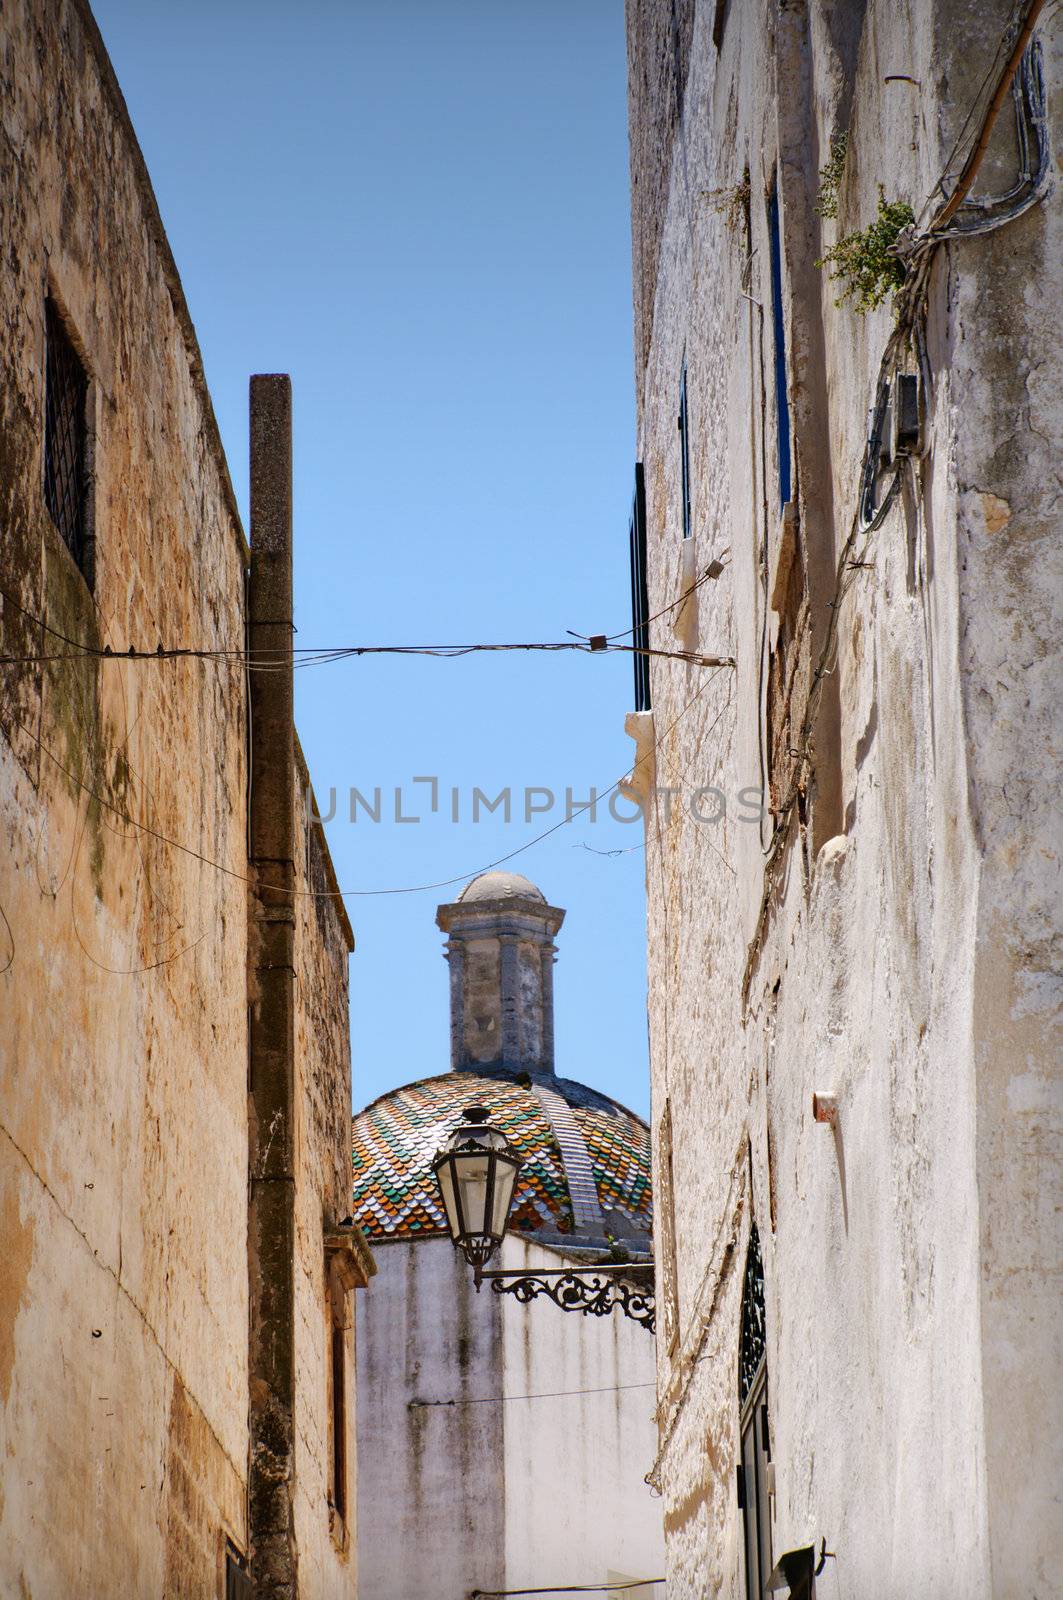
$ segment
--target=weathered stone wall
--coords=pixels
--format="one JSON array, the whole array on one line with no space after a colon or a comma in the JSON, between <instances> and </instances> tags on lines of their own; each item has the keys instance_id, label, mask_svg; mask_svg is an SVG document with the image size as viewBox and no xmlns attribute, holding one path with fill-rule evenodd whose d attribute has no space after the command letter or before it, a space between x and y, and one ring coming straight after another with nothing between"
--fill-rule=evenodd
<instances>
[{"instance_id":1,"label":"weathered stone wall","mask_svg":"<svg viewBox=\"0 0 1063 1600\"><path fill-rule=\"evenodd\" d=\"M335 897L336 885L322 829L307 807L308 776L300 758L298 834L305 844L297 866L296 975L296 1341L295 1530L299 1556L299 1594L309 1600L339 1600L356 1595L356 1477L354 1293L333 1304L325 1266L324 1233L350 1214L350 1131L351 1074L347 960L355 944L342 901ZM345 1335L347 1514L341 1519L332 1504L332 1329L334 1316L343 1320Z\"/></svg>"},{"instance_id":2,"label":"weathered stone wall","mask_svg":"<svg viewBox=\"0 0 1063 1600\"><path fill-rule=\"evenodd\" d=\"M903 1596L1061 1593L1049 1483L1059 1480L1057 1123L1052 1112L1060 1039L1058 738L1061 581L1058 534L1061 207L1058 193L997 233L951 243L937 257L929 300L926 444L840 605L837 659L816 721L813 778L802 795L759 951L754 951L771 826L740 820L739 790L767 785L771 729L799 731L834 595L833 569L851 525L878 362L892 324L888 305L860 319L814 265L827 244L874 219L878 184L919 211L939 176L1012 12L1006 3L730 4L715 48L718 6L698 5L680 127L668 136L647 81L667 100L658 36L629 5L633 153L672 140L665 178L636 202L635 252L646 207L660 222L651 342L637 376L649 530L650 614L674 603L682 586L678 379L687 361L695 568L726 564L688 606L681 643L737 658L735 671L652 664L658 785L724 790L727 814L714 826L696 824L680 799L649 811L647 860L651 1046L656 1156L670 1121L678 1332L659 1343L660 1451L671 1595L743 1594L736 1481L739 1302L751 1216L756 1215L765 1258L775 1553L827 1537L843 1593ZM767 197L778 169L793 477L791 521L780 514ZM838 219L820 219L812 208L832 133L849 131ZM976 188L1000 192L1015 172L1010 100ZM1042 31L1051 126L1059 139L1060 24L1046 13ZM811 1095L838 1094L838 1128L812 1122ZM679 644L668 616L653 626L655 646Z\"/></svg>"},{"instance_id":3,"label":"weathered stone wall","mask_svg":"<svg viewBox=\"0 0 1063 1600\"><path fill-rule=\"evenodd\" d=\"M158 832L239 873L245 869L243 687L225 665L67 660L80 644L153 649L160 642L227 649L241 641L244 546L183 300L132 133L92 22L81 5L14 0L0 17L0 222L5 264L0 280L0 644L3 654L55 657L0 670L1 963L0 992L2 1257L0 1264L0 1590L6 1594L218 1594L225 1533L244 1545L247 1398L245 909L242 883L153 837ZM43 500L44 308L50 289L68 317L90 374L95 434L95 585L91 592L52 524Z\"/></svg>"},{"instance_id":4,"label":"weathered stone wall","mask_svg":"<svg viewBox=\"0 0 1063 1600\"><path fill-rule=\"evenodd\" d=\"M82 649L242 648L247 552L185 302L135 139L95 26L81 0L12 0L0 19L0 655L26 659L0 665L0 1519L0 1594L212 1597L223 1593L225 1538L247 1549L248 1349L247 705L244 672L220 662L86 659ZM296 933L296 1534L303 1558L300 1593L329 1597L353 1592L353 1558L329 1533L330 1326L324 1284L324 1228L348 1213L350 1080L346 968L351 933L340 903L299 894ZM53 525L43 494L45 296L58 303L88 374L94 557L83 574ZM297 887L335 890L321 830L306 827L300 801ZM354 1498L353 1345L348 1331L349 1499ZM307 790L301 756L293 788Z\"/></svg>"},{"instance_id":5,"label":"weathered stone wall","mask_svg":"<svg viewBox=\"0 0 1063 1600\"><path fill-rule=\"evenodd\" d=\"M667 209L667 196L675 134L680 123L689 67L695 9L694 0L626 0L631 127L630 158L633 247L634 343L637 372L641 372L648 357L652 335L658 258Z\"/></svg>"}]
</instances>

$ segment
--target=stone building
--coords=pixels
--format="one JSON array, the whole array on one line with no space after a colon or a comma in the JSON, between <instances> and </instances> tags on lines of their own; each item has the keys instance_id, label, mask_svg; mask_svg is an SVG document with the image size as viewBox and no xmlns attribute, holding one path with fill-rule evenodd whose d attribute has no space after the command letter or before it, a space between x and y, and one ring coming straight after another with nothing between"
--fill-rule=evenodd
<instances>
[{"instance_id":1,"label":"stone building","mask_svg":"<svg viewBox=\"0 0 1063 1600\"><path fill-rule=\"evenodd\" d=\"M307 808L308 783L291 718L290 386L283 377L253 379L251 550L241 527L191 321L139 148L96 27L83 0L11 0L0 15L0 838L0 1593L49 1600L60 1595L214 1597L352 1595L355 1438L351 1291L373 1267L363 1240L348 1223L350 1067L346 968L352 941L321 830ZM272 670L246 670L245 645Z\"/></svg>"},{"instance_id":2,"label":"stone building","mask_svg":"<svg viewBox=\"0 0 1063 1600\"><path fill-rule=\"evenodd\" d=\"M637 636L662 652L639 677L632 790L645 800L659 1322L656 1478L663 1492L670 1598L758 1595L779 1563L780 1591L858 1597L1059 1596L1060 1393L1058 1068L1060 987L1059 638L1063 624L1059 481L1063 211L1053 177L1061 95L1060 11L1010 0L627 0L639 475L633 534Z\"/></svg>"},{"instance_id":3,"label":"stone building","mask_svg":"<svg viewBox=\"0 0 1063 1600\"><path fill-rule=\"evenodd\" d=\"M564 917L526 877L496 870L475 878L452 903L439 908L451 981L451 1071L394 1089L354 1117L354 1215L372 1244L379 1272L357 1306L360 1600L464 1600L471 1594L629 1584L664 1572L660 1505L643 1480L653 1458L654 1344L646 1329L619 1312L596 1317L474 1290L472 1272L451 1243L430 1162L470 1105L482 1105L523 1158L499 1265L510 1270L552 1270L650 1254L651 1203L649 1137L645 1124L618 1102L555 1072L552 998L556 935ZM664 1588L648 1583L631 1592L652 1597Z\"/></svg>"}]
</instances>

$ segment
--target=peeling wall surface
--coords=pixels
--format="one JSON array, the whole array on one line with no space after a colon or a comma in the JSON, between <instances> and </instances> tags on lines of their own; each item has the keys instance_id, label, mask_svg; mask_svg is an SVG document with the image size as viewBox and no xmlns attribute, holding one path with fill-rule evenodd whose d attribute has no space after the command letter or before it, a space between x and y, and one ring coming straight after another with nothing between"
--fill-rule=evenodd
<instances>
[{"instance_id":1,"label":"peeling wall surface","mask_svg":"<svg viewBox=\"0 0 1063 1600\"><path fill-rule=\"evenodd\" d=\"M137 144L94 23L81 0L12 0L0 10L0 647L0 675L0 1595L216 1597L224 1593L225 1538L247 1550L248 1364L247 713L243 673L205 660L115 661L82 650L239 649L245 636L244 592L247 552L186 306ZM353 1560L330 1535L326 1472L329 1413L323 1222L345 1216L350 1105L345 916L304 899L297 932L299 1135L297 1524L308 1596L353 1593ZM45 501L46 303L49 296L87 375L88 549L79 568ZM332 880L321 838L312 833L299 882Z\"/></svg>"},{"instance_id":2,"label":"peeling wall surface","mask_svg":"<svg viewBox=\"0 0 1063 1600\"><path fill-rule=\"evenodd\" d=\"M745 1595L742 1519L735 1488L739 1441L738 1354L743 1268L754 1218L764 1254L773 1555L823 1540L832 1552L817 1592L858 1598L1061 1595L1059 1223L1060 897L1061 349L1063 211L1059 188L995 231L940 246L929 278L923 370L915 350L900 364L921 379L922 435L880 525L856 546L841 597L835 571L857 512L868 415L893 317L890 300L861 318L815 262L841 237L874 221L879 189L922 212L976 101L949 193L1006 58L1011 5L957 0L698 4L688 53L669 54L640 0L628 0L639 439L646 484L649 606L653 647L734 657L734 669L651 662L657 794L647 800L649 995L659 1239L674 1216L675 1252L658 1250L660 1299L676 1304L674 1336L658 1340L659 1456L672 1600ZM1009 93L974 190L1002 196L1017 182L1016 120ZM1039 28L1050 135L1059 149L1062 43L1058 13L1046 7ZM778 813L796 772L800 782L777 872L765 873L774 820L739 804L742 789L762 789ZM683 552L678 392L686 365L693 561ZM820 175L837 134L848 134L835 218L816 214ZM790 445L781 452L776 327L783 339ZM817 706L812 689L834 608L838 630ZM722 562L678 613L684 570L699 575ZM835 1123L812 1120L815 1092L837 1096ZM779 208L778 293L773 292L771 190ZM724 798L701 801L705 824L691 816L691 791L713 785ZM803 731L811 714L811 765L800 768ZM677 111L676 60L687 63Z\"/></svg>"},{"instance_id":3,"label":"peeling wall surface","mask_svg":"<svg viewBox=\"0 0 1063 1600\"><path fill-rule=\"evenodd\" d=\"M600 1319L562 1312L545 1301L527 1306L474 1287L470 1268L445 1237L373 1243L379 1273L358 1300L359 1384L359 1556L361 1600L464 1600L471 1591L553 1587L630 1581L662 1575L663 1541L650 1490L643 1480L654 1455L654 1344L644 1330L615 1313ZM564 1267L564 1256L513 1236L505 1241L499 1265L508 1269Z\"/></svg>"}]
</instances>

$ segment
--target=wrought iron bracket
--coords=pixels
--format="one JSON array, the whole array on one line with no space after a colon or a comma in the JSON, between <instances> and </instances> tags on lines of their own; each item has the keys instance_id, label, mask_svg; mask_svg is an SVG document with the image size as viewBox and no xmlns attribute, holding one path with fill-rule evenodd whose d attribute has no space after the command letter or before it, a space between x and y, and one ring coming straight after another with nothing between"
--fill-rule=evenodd
<instances>
[{"instance_id":1,"label":"wrought iron bracket","mask_svg":"<svg viewBox=\"0 0 1063 1600\"><path fill-rule=\"evenodd\" d=\"M645 1328L651 1335L655 1333L655 1295L653 1264L609 1264L586 1268L527 1272L485 1269L479 1276L489 1282L494 1294L512 1294L523 1305L544 1296L560 1309L601 1317L609 1314L618 1306L626 1317Z\"/></svg>"}]
</instances>

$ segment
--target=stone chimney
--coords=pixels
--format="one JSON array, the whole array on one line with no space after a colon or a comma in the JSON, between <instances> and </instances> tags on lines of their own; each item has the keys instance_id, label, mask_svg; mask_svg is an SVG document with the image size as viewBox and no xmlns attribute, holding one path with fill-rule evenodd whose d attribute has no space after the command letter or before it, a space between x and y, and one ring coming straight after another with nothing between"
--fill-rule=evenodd
<instances>
[{"instance_id":1,"label":"stone chimney","mask_svg":"<svg viewBox=\"0 0 1063 1600\"><path fill-rule=\"evenodd\" d=\"M445 951L450 969L451 1021L451 1066L455 1070L497 1067L526 1072L533 1077L554 1077L553 965L556 949L553 940L564 919L565 911L548 905L540 890L522 875L492 870L473 879L454 902L438 907L437 924L449 936Z\"/></svg>"}]
</instances>

